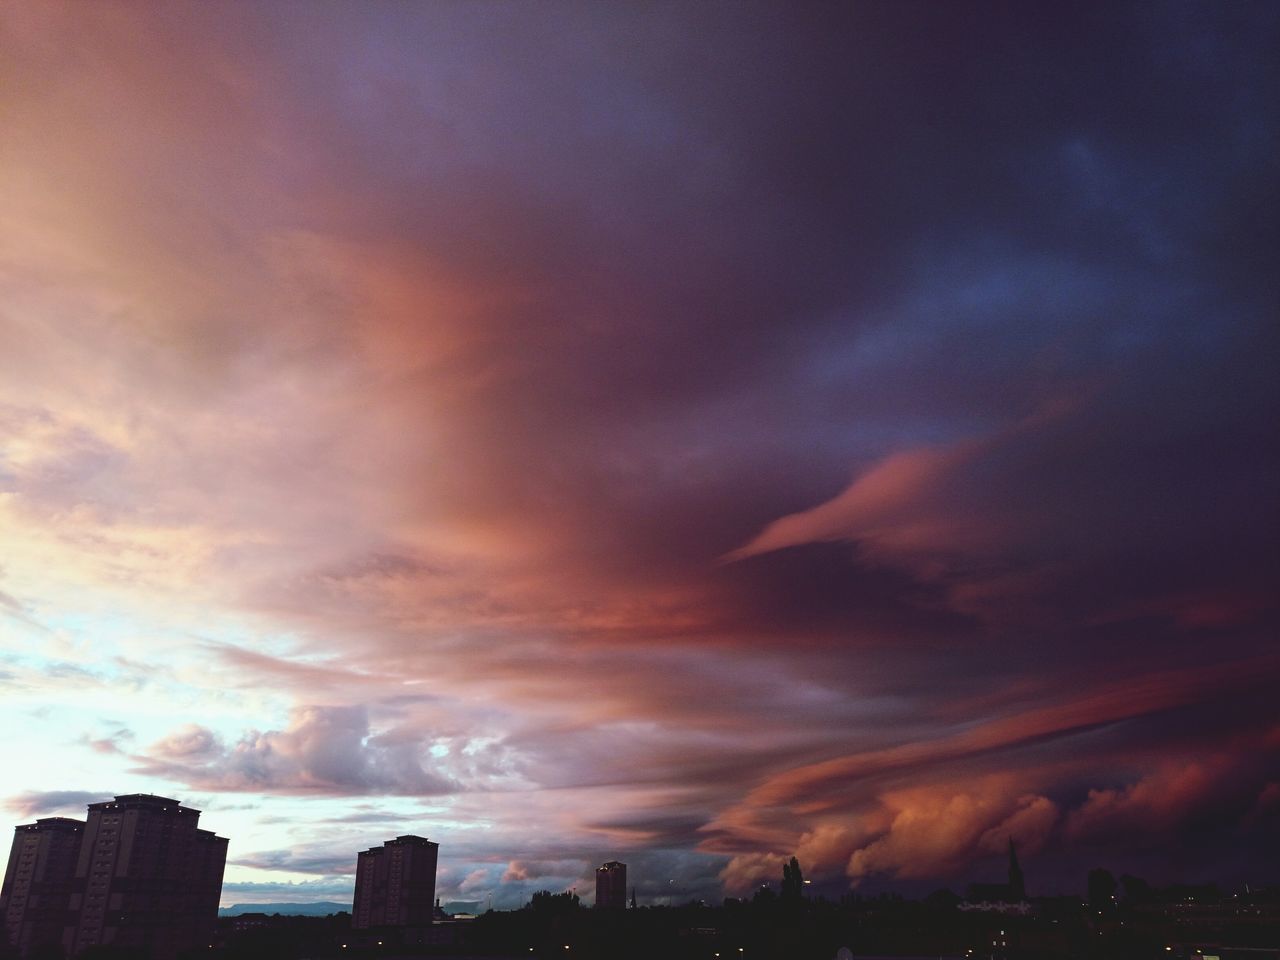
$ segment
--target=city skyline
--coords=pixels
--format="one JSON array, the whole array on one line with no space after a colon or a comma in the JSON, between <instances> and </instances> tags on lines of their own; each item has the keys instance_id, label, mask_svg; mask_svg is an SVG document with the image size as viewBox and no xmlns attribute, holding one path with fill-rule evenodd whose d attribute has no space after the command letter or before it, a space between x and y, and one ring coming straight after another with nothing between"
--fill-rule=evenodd
<instances>
[{"instance_id":1,"label":"city skyline","mask_svg":"<svg viewBox=\"0 0 1280 960\"><path fill-rule=\"evenodd\" d=\"M1280 12L1275 4L426 4L45 3L0 6L0 721L0 824L66 815L119 794L179 796L230 837L222 903L349 900L359 851L401 835L441 841L436 893L446 900L520 907L537 890L592 892L600 863L625 862L644 904L749 894L795 856L816 891L932 890L1002 877L1012 841L1031 893L1078 892L1095 865L1162 883L1276 881L1266 852L1280 847L1280 610L1280 400L1276 217Z\"/></svg>"}]
</instances>

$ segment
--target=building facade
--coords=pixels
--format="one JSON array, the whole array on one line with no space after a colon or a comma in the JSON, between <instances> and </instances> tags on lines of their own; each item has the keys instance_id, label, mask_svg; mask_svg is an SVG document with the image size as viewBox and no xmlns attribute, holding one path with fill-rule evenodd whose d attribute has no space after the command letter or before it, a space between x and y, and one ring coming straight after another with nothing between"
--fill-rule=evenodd
<instances>
[{"instance_id":1,"label":"building facade","mask_svg":"<svg viewBox=\"0 0 1280 960\"><path fill-rule=\"evenodd\" d=\"M198 827L199 811L181 806L177 800L137 793L90 805L70 904L77 921L63 941L71 954L98 943L150 952L157 960L208 942L216 919L228 841Z\"/></svg>"},{"instance_id":2,"label":"building facade","mask_svg":"<svg viewBox=\"0 0 1280 960\"><path fill-rule=\"evenodd\" d=\"M626 908L627 890L627 864L615 861L605 863L596 869L596 890L595 907L605 909L622 909Z\"/></svg>"},{"instance_id":3,"label":"building facade","mask_svg":"<svg viewBox=\"0 0 1280 960\"><path fill-rule=\"evenodd\" d=\"M358 854L352 925L357 930L390 927L427 927L433 922L438 844L421 837L406 834Z\"/></svg>"},{"instance_id":4,"label":"building facade","mask_svg":"<svg viewBox=\"0 0 1280 960\"><path fill-rule=\"evenodd\" d=\"M55 817L18 827L4 884L2 912L8 937L24 956L37 947L59 945L70 956L96 945L112 946L152 960L165 960L209 942L215 925L228 841L198 827L199 811L181 806L175 799L133 793L89 806L87 822Z\"/></svg>"},{"instance_id":5,"label":"building facade","mask_svg":"<svg viewBox=\"0 0 1280 960\"><path fill-rule=\"evenodd\" d=\"M68 923L74 872L81 846L84 822L55 816L17 827L0 895L0 917L6 942L24 956L37 949L58 947L62 942L64 930Z\"/></svg>"}]
</instances>

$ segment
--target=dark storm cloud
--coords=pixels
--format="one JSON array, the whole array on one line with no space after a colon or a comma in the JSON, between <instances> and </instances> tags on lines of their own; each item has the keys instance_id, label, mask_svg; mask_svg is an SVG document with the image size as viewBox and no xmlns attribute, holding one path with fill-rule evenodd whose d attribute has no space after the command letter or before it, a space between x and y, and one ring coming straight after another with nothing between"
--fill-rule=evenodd
<instances>
[{"instance_id":1,"label":"dark storm cloud","mask_svg":"<svg viewBox=\"0 0 1280 960\"><path fill-rule=\"evenodd\" d=\"M465 469L456 507L528 522L566 549L566 557L629 582L705 561L745 540L755 526L834 491L837 480L914 441L958 441L1006 428L1050 403L1087 392L1076 436L1030 435L1032 449L978 462L978 483L1033 499L1047 482L1057 486L1038 514L1015 517L1029 536L1050 513L1082 535L1112 535L1117 514L1131 526L1111 555L1134 550L1173 513L1233 533L1258 529L1252 518L1218 517L1218 503L1259 507L1276 459L1257 411L1275 407L1274 385L1257 356L1273 339L1248 285L1223 283L1221 264L1202 252L1233 217L1252 222L1233 194L1272 168L1263 103L1252 95L1263 32L1240 30L1241 13L1085 6L1057 12L1012 8L994 23L967 10L697 10L687 23L578 12L520 22L543 42L568 24L571 81L552 78L526 53L492 74L461 72L447 96L414 72L393 78L363 52L395 55L432 31L393 37L376 18L353 25L364 44L341 42L335 122L353 144L375 135L389 150L341 156L371 184L402 183L415 200L368 222L368 230L428 261L437 258L472 276L513 278L530 292L519 304L468 321L480 353L460 357L461 371L494 370L484 394L469 402L456 450ZM480 226L473 249L435 228L454 214ZM528 39L507 21L495 42L514 48ZM784 478L768 471L781 455L805 467ZM452 26L465 37L489 26L464 21ZM433 142L447 123L452 152ZM360 195L367 212L386 202Z\"/></svg>"},{"instance_id":2,"label":"dark storm cloud","mask_svg":"<svg viewBox=\"0 0 1280 960\"><path fill-rule=\"evenodd\" d=\"M258 617L294 647L202 642L193 656L226 686L280 690L298 706L291 726L229 737L201 725L180 728L136 758L139 771L206 790L321 794L467 794L481 785L504 830L449 881L460 894L555 877L622 845L700 891L709 875L742 890L796 850L821 878L960 876L1012 834L1069 874L1075 850L1144 854L1141 821L1212 871L1211 849L1180 843L1193 828L1243 847L1272 831L1274 781L1246 756L1274 757L1275 714L1253 685L1274 678L1278 512L1276 333L1277 12L1273 5L911 4L164 8L139 32L126 11L78 16L9 12L27 43L4 67L40 96L11 112L15 161L34 185L15 220L41 242L12 255L15 276L78 279L17 285L5 374L37 399L0 406L19 450L0 475L20 522L101 561L85 577L169 589ZM502 857L533 804L570 834ZM91 317L57 342L32 318ZM96 51L93 68L54 70L66 50ZM48 672L66 686L98 678L78 666ZM303 870L290 850L244 861ZM23 569L42 570L50 552L32 548Z\"/></svg>"}]
</instances>

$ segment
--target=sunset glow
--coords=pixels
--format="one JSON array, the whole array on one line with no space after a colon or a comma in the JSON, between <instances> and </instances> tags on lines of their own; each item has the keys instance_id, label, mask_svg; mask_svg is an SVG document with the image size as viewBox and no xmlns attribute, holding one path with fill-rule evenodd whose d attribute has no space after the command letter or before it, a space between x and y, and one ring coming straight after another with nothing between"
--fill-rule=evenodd
<instances>
[{"instance_id":1,"label":"sunset glow","mask_svg":"<svg viewBox=\"0 0 1280 960\"><path fill-rule=\"evenodd\" d=\"M357 852L404 833L437 840L442 899L518 907L539 889L591 891L600 862L622 860L641 901L674 902L747 893L796 855L816 891L956 888L999 870L1014 837L1030 888L1074 892L1099 862L1161 881L1270 877L1280 834L1278 403L1275 6L1011 5L979 16L967 4L14 4L0 8L0 706L4 809L13 825L139 791L179 798L230 843L222 902L350 900Z\"/></svg>"}]
</instances>

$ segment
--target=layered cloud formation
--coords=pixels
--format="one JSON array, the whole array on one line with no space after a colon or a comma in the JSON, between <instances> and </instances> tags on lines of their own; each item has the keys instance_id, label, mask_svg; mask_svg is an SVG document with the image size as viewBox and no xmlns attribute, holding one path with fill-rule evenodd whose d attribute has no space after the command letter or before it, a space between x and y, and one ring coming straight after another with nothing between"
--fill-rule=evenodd
<instances>
[{"instance_id":1,"label":"layered cloud formation","mask_svg":"<svg viewBox=\"0 0 1280 960\"><path fill-rule=\"evenodd\" d=\"M1277 439L1275 8L1082 5L983 10L954 6L375 7L52 6L0 11L0 640L0 710L17 737L2 754L15 819L74 809L97 787L179 794L231 841L233 900L290 889L324 900L348 883L357 850L410 831L441 841L443 896L515 905L539 887L586 889L595 863L618 857L651 901L747 891L794 853L821 884L961 884L987 876L1014 837L1034 891L1074 890L1097 863L1168 879L1256 877L1280 816L1280 714L1276 711Z\"/></svg>"}]
</instances>

